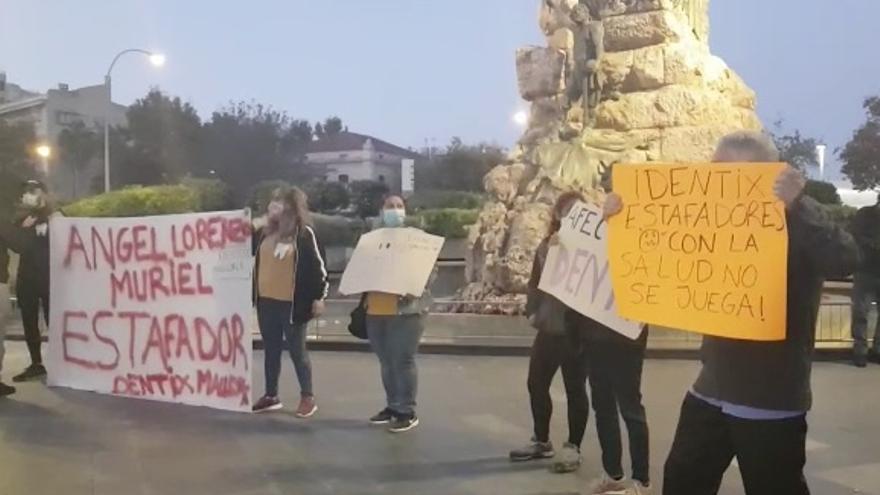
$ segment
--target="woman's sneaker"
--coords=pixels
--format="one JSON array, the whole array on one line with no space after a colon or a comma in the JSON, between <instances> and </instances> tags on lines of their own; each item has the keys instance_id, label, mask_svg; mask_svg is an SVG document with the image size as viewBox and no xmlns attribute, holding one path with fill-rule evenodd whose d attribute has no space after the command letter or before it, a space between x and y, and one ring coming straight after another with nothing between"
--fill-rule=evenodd
<instances>
[{"instance_id":1,"label":"woman's sneaker","mask_svg":"<svg viewBox=\"0 0 880 495\"><path fill-rule=\"evenodd\" d=\"M413 429L419 425L419 420L414 413L407 416L401 416L395 415L389 424L388 430L392 433L401 433L409 431Z\"/></svg>"},{"instance_id":2,"label":"woman's sneaker","mask_svg":"<svg viewBox=\"0 0 880 495\"><path fill-rule=\"evenodd\" d=\"M393 412L388 408L386 408L373 416L369 419L370 423L376 425L383 425L387 424L391 422L393 418Z\"/></svg>"},{"instance_id":3,"label":"woman's sneaker","mask_svg":"<svg viewBox=\"0 0 880 495\"><path fill-rule=\"evenodd\" d=\"M582 461L582 457L578 447L570 443L566 443L561 450L559 455L552 466L552 471L559 474L568 473L576 471L580 468Z\"/></svg>"},{"instance_id":4,"label":"woman's sneaker","mask_svg":"<svg viewBox=\"0 0 880 495\"><path fill-rule=\"evenodd\" d=\"M607 475L605 475L602 479L596 482L590 493L594 495L626 495L631 492L627 490L632 487L626 483L623 479L614 479Z\"/></svg>"},{"instance_id":5,"label":"woman's sneaker","mask_svg":"<svg viewBox=\"0 0 880 495\"><path fill-rule=\"evenodd\" d=\"M302 418L304 419L312 417L318 410L318 408L313 397L307 397L303 396L295 413L298 418Z\"/></svg>"},{"instance_id":6,"label":"woman's sneaker","mask_svg":"<svg viewBox=\"0 0 880 495\"><path fill-rule=\"evenodd\" d=\"M533 438L529 444L521 448L513 450L509 454L511 461L518 462L531 461L529 460L552 458L555 454L552 443L550 442L538 442Z\"/></svg>"},{"instance_id":7,"label":"woman's sneaker","mask_svg":"<svg viewBox=\"0 0 880 495\"><path fill-rule=\"evenodd\" d=\"M253 413L261 413L279 410L283 408L283 404L278 397L267 396L263 396L254 404L253 409Z\"/></svg>"}]
</instances>

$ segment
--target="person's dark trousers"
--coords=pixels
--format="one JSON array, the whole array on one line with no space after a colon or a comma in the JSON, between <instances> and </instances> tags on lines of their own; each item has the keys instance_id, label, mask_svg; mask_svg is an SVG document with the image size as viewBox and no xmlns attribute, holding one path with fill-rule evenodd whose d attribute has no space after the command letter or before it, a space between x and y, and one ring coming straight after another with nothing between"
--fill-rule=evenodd
<instances>
[{"instance_id":1,"label":"person's dark trousers","mask_svg":"<svg viewBox=\"0 0 880 495\"><path fill-rule=\"evenodd\" d=\"M663 495L713 495L717 493L724 474L734 457L738 460L746 495L806 495L810 493L803 472L806 460L805 449L807 430L806 416L780 420L744 420L724 414L721 409L688 394L684 401L674 442L665 466Z\"/></svg>"},{"instance_id":2,"label":"person's dark trousers","mask_svg":"<svg viewBox=\"0 0 880 495\"><path fill-rule=\"evenodd\" d=\"M284 341L286 339L291 357L299 383L302 396L313 397L312 376L312 368L306 345L306 340L308 327L308 323L291 323L291 302L287 302L264 298L260 298L257 303L259 326L264 345L264 368L267 396L277 397Z\"/></svg>"},{"instance_id":3,"label":"person's dark trousers","mask_svg":"<svg viewBox=\"0 0 880 495\"><path fill-rule=\"evenodd\" d=\"M400 315L396 316L367 316L366 323L370 343L379 360L383 385L385 390L387 407L395 414L401 417L408 417L414 415L418 390L418 372L416 362L416 357L421 339L424 332L424 318L420 315Z\"/></svg>"},{"instance_id":4,"label":"person's dark trousers","mask_svg":"<svg viewBox=\"0 0 880 495\"><path fill-rule=\"evenodd\" d=\"M568 442L579 447L583 439L589 415L589 402L586 387L587 364L581 350L581 345L568 335L556 335L539 331L532 346L528 377L528 387L534 424L534 433L536 441L545 443L549 441L549 434L553 405L550 392L551 385L556 372L561 368L567 399L569 433Z\"/></svg>"},{"instance_id":5,"label":"person's dark trousers","mask_svg":"<svg viewBox=\"0 0 880 495\"><path fill-rule=\"evenodd\" d=\"M880 276L864 273L857 273L854 278L854 283L852 295L852 336L854 340L854 353L858 356L866 356L869 348L867 331L868 323L868 317L872 303L880 301ZM879 317L873 338L873 348L875 352L880 353L880 319Z\"/></svg>"},{"instance_id":6,"label":"person's dark trousers","mask_svg":"<svg viewBox=\"0 0 880 495\"><path fill-rule=\"evenodd\" d=\"M32 365L43 365L41 349L42 343L39 322L40 311L42 307L43 318L47 325L49 321L49 297L48 292L34 289L24 286L17 289L17 303L20 309L25 338L30 356Z\"/></svg>"},{"instance_id":7,"label":"person's dark trousers","mask_svg":"<svg viewBox=\"0 0 880 495\"><path fill-rule=\"evenodd\" d=\"M607 474L616 479L623 477L621 432L619 424L621 415L627 428L632 466L632 478L646 485L650 483L649 458L649 430L645 409L642 402L641 383L647 336L645 331L641 339L632 343L604 340L590 342L586 345L590 368L590 387L592 392L597 431L602 451L603 466Z\"/></svg>"}]
</instances>

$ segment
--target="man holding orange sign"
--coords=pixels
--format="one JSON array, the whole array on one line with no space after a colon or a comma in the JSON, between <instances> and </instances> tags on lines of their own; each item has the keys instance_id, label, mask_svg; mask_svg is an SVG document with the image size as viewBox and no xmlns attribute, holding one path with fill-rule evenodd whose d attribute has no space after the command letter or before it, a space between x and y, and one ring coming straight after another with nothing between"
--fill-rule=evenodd
<instances>
[{"instance_id":1,"label":"man holding orange sign","mask_svg":"<svg viewBox=\"0 0 880 495\"><path fill-rule=\"evenodd\" d=\"M802 196L805 180L798 171L778 162L778 151L765 135L744 132L727 136L719 143L713 165L679 166L619 166L614 172L614 192L605 204L605 217L610 217L611 267L621 316L651 323L673 326L705 334L702 350L703 368L691 392L685 398L673 447L665 467L664 494L715 494L732 459L737 458L747 495L782 493L796 495L810 493L803 474L808 413L812 403L810 377L817 315L824 278L849 275L857 265L858 255L852 237L826 220L815 202Z\"/></svg>"}]
</instances>

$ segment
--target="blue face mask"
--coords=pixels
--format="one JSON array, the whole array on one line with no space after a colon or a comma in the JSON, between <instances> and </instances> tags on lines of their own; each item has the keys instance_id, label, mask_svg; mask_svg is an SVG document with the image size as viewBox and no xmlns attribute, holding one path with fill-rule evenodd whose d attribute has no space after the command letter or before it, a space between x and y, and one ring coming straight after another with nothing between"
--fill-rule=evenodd
<instances>
[{"instance_id":1,"label":"blue face mask","mask_svg":"<svg viewBox=\"0 0 880 495\"><path fill-rule=\"evenodd\" d=\"M384 209L382 215L383 223L385 227L396 228L404 226L406 215L405 210L401 209Z\"/></svg>"}]
</instances>

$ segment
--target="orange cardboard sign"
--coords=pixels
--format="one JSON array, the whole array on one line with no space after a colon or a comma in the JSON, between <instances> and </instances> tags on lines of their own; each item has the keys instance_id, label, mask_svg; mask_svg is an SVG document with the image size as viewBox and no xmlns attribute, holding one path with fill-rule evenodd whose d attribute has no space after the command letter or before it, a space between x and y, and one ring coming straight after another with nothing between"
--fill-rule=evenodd
<instances>
[{"instance_id":1,"label":"orange cardboard sign","mask_svg":"<svg viewBox=\"0 0 880 495\"><path fill-rule=\"evenodd\" d=\"M778 341L786 338L787 260L788 238L784 204L774 195L774 183L785 164L660 164L616 165L613 172L614 191L622 197L624 210L609 221L610 267L619 312L623 318L715 336L756 341Z\"/></svg>"}]
</instances>

